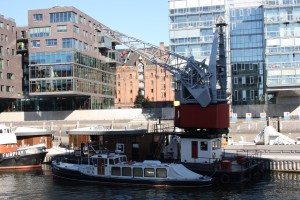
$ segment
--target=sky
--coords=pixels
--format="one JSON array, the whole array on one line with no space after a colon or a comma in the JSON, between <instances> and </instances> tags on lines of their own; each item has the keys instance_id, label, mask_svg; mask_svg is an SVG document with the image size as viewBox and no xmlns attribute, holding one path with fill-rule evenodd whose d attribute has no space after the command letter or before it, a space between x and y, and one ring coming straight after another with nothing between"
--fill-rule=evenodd
<instances>
[{"instance_id":1,"label":"sky","mask_svg":"<svg viewBox=\"0 0 300 200\"><path fill-rule=\"evenodd\" d=\"M83 12L103 24L126 35L131 36L154 45L159 46L159 42L164 42L166 46L169 44L168 15L168 0L0 0L1 4L0 10L0 14L7 18L14 18L17 26L28 26L28 10L51 8L56 5L61 6L72 6Z\"/></svg>"}]
</instances>

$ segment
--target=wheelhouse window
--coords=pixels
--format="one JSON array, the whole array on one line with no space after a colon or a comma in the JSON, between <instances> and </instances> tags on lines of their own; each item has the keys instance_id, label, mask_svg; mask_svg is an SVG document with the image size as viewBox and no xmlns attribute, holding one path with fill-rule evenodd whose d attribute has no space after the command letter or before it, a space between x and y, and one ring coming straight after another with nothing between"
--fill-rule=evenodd
<instances>
[{"instance_id":1,"label":"wheelhouse window","mask_svg":"<svg viewBox=\"0 0 300 200\"><path fill-rule=\"evenodd\" d=\"M145 168L144 171L144 176L147 177L155 177L155 172L154 168Z\"/></svg>"}]
</instances>

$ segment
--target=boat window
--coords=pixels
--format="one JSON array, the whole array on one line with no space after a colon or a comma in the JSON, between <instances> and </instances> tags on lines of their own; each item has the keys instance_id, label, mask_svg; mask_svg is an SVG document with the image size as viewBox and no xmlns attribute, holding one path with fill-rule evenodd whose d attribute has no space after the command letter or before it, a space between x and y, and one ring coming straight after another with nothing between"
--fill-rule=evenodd
<instances>
[{"instance_id":1,"label":"boat window","mask_svg":"<svg viewBox=\"0 0 300 200\"><path fill-rule=\"evenodd\" d=\"M112 167L111 170L111 175L116 176L121 176L121 172L120 167Z\"/></svg>"},{"instance_id":2,"label":"boat window","mask_svg":"<svg viewBox=\"0 0 300 200\"><path fill-rule=\"evenodd\" d=\"M134 177L143 177L143 172L142 168L133 168L133 173Z\"/></svg>"},{"instance_id":3,"label":"boat window","mask_svg":"<svg viewBox=\"0 0 300 200\"><path fill-rule=\"evenodd\" d=\"M156 171L156 177L161 178L167 178L167 169L163 168L157 168Z\"/></svg>"},{"instance_id":4,"label":"boat window","mask_svg":"<svg viewBox=\"0 0 300 200\"><path fill-rule=\"evenodd\" d=\"M207 141L201 141L200 145L200 149L203 151L207 151L208 149L208 145Z\"/></svg>"},{"instance_id":5,"label":"boat window","mask_svg":"<svg viewBox=\"0 0 300 200\"><path fill-rule=\"evenodd\" d=\"M120 158L115 158L114 161L115 164L118 164L120 162L119 159Z\"/></svg>"},{"instance_id":6,"label":"boat window","mask_svg":"<svg viewBox=\"0 0 300 200\"><path fill-rule=\"evenodd\" d=\"M126 162L127 161L126 156L121 156L123 157L120 157L121 162Z\"/></svg>"},{"instance_id":7,"label":"boat window","mask_svg":"<svg viewBox=\"0 0 300 200\"><path fill-rule=\"evenodd\" d=\"M109 163L110 165L114 165L115 163L114 164L114 159L109 159Z\"/></svg>"},{"instance_id":8,"label":"boat window","mask_svg":"<svg viewBox=\"0 0 300 200\"><path fill-rule=\"evenodd\" d=\"M144 176L147 177L154 177L155 175L155 173L154 168L145 168L144 171Z\"/></svg>"},{"instance_id":9,"label":"boat window","mask_svg":"<svg viewBox=\"0 0 300 200\"><path fill-rule=\"evenodd\" d=\"M130 167L123 167L122 170L122 176L132 176L132 172Z\"/></svg>"}]
</instances>

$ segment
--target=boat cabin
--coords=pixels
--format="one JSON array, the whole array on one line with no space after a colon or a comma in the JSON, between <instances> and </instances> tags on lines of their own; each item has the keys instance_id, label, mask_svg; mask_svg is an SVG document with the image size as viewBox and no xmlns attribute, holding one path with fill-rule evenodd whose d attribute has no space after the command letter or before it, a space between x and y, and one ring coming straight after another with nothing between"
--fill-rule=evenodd
<instances>
[{"instance_id":1,"label":"boat cabin","mask_svg":"<svg viewBox=\"0 0 300 200\"><path fill-rule=\"evenodd\" d=\"M182 137L181 140L181 162L194 163L212 163L216 161L217 160L221 159L222 154L221 143L221 138L208 139L196 138L186 138Z\"/></svg>"},{"instance_id":2,"label":"boat cabin","mask_svg":"<svg viewBox=\"0 0 300 200\"><path fill-rule=\"evenodd\" d=\"M108 154L103 154L95 155L90 157L90 164L91 168L87 167L80 170L86 174L90 174L104 176L113 176L121 178L145 178L143 177L152 178L167 178L169 166L163 165L160 161L156 160L146 160L143 162L128 162L126 155L115 154L113 153Z\"/></svg>"}]
</instances>

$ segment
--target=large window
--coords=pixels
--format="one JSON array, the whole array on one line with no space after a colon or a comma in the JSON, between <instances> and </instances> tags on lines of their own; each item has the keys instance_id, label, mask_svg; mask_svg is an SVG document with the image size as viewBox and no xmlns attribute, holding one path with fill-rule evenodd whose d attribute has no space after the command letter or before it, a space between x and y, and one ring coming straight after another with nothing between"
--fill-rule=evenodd
<instances>
[{"instance_id":1,"label":"large window","mask_svg":"<svg viewBox=\"0 0 300 200\"><path fill-rule=\"evenodd\" d=\"M78 40L73 38L63 38L62 41L62 48L74 48L78 49Z\"/></svg>"},{"instance_id":2,"label":"large window","mask_svg":"<svg viewBox=\"0 0 300 200\"><path fill-rule=\"evenodd\" d=\"M41 37L46 37L51 36L51 28L49 27L40 27L38 28L31 28L30 31L30 38Z\"/></svg>"},{"instance_id":3,"label":"large window","mask_svg":"<svg viewBox=\"0 0 300 200\"><path fill-rule=\"evenodd\" d=\"M30 63L31 64L48 64L53 63L68 62L73 62L74 52L70 51L65 51L59 52L59 51L57 52L42 52L32 53L29 55Z\"/></svg>"},{"instance_id":4,"label":"large window","mask_svg":"<svg viewBox=\"0 0 300 200\"><path fill-rule=\"evenodd\" d=\"M64 12L50 13L50 23L54 23L67 22L72 22L77 23L77 17L76 13L72 12L68 11L70 12Z\"/></svg>"}]
</instances>

